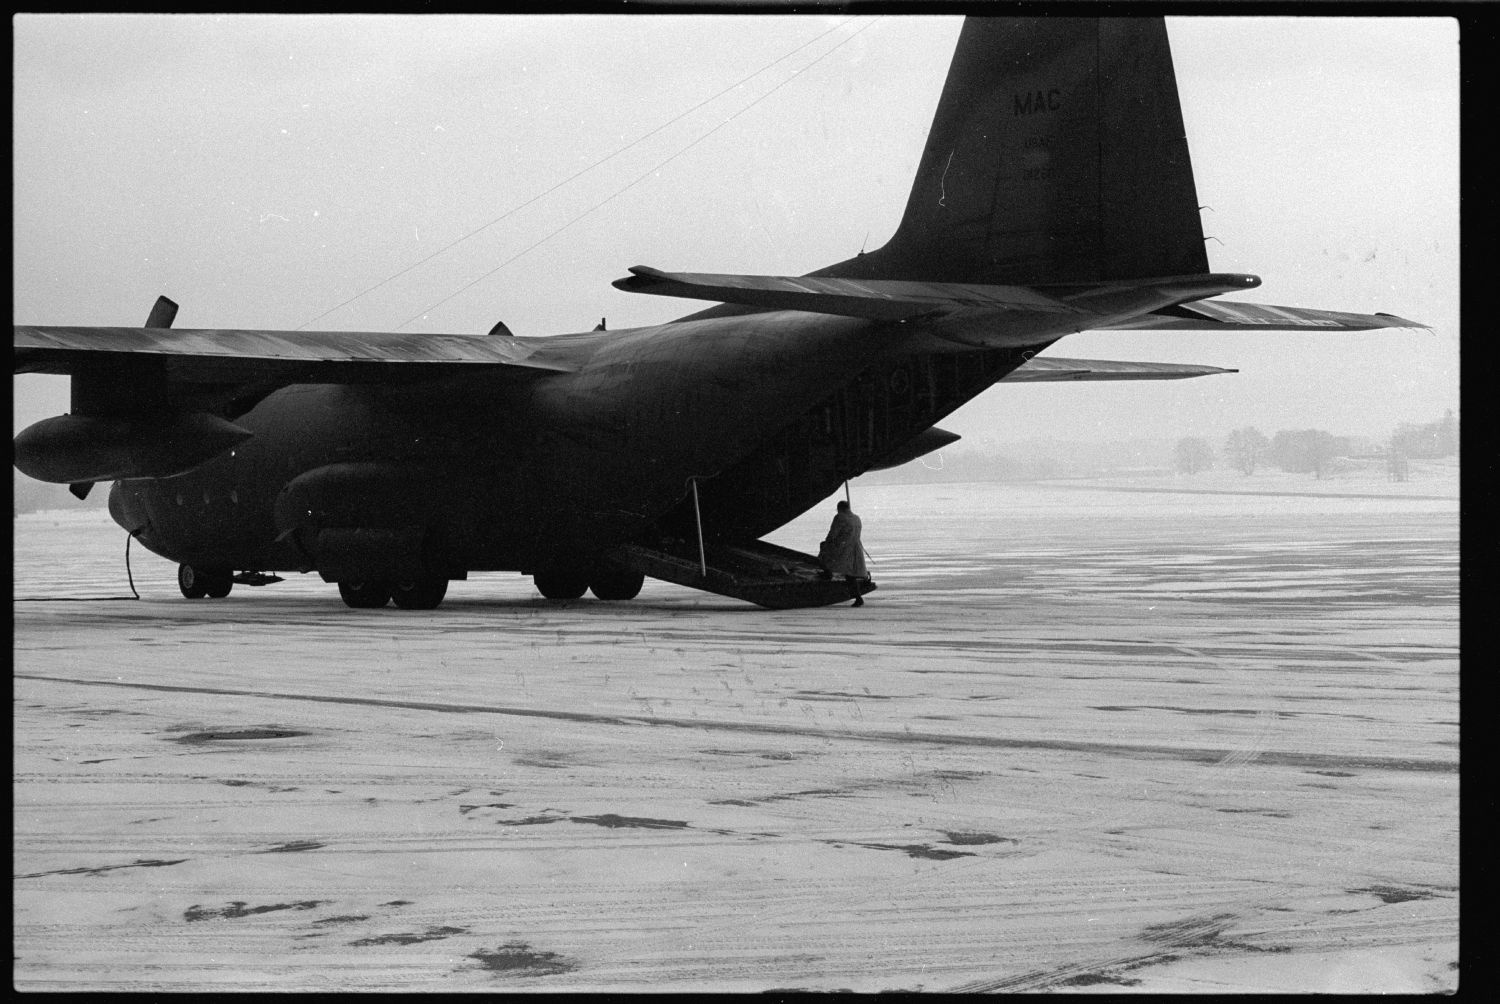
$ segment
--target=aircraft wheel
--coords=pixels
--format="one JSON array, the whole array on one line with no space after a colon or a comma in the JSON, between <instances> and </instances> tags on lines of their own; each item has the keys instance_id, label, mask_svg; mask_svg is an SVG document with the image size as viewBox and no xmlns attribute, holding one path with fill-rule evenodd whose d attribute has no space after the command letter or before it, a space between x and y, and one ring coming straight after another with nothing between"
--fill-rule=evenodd
<instances>
[{"instance_id":1,"label":"aircraft wheel","mask_svg":"<svg viewBox=\"0 0 1500 1004\"><path fill-rule=\"evenodd\" d=\"M589 588L599 600L620 601L634 599L641 590L644 580L644 575L638 571L614 564L610 564L599 567Z\"/></svg>"},{"instance_id":2,"label":"aircraft wheel","mask_svg":"<svg viewBox=\"0 0 1500 1004\"><path fill-rule=\"evenodd\" d=\"M576 571L567 569L549 569L534 573L533 577L536 588L546 598L556 600L571 600L580 598L588 588L587 578Z\"/></svg>"},{"instance_id":3,"label":"aircraft wheel","mask_svg":"<svg viewBox=\"0 0 1500 1004\"><path fill-rule=\"evenodd\" d=\"M224 598L229 594L233 586L233 572L226 569L214 569L212 570L199 570L198 575L202 581L206 594L209 598Z\"/></svg>"},{"instance_id":4,"label":"aircraft wheel","mask_svg":"<svg viewBox=\"0 0 1500 1004\"><path fill-rule=\"evenodd\" d=\"M392 590L389 583L374 581L370 582L338 582L339 594L347 606L357 609L373 609L384 608L391 598Z\"/></svg>"},{"instance_id":5,"label":"aircraft wheel","mask_svg":"<svg viewBox=\"0 0 1500 1004\"><path fill-rule=\"evenodd\" d=\"M431 610L439 606L445 596L449 581L443 577L430 577L410 583L398 583L391 589L391 597L397 607L406 610Z\"/></svg>"},{"instance_id":6,"label":"aircraft wheel","mask_svg":"<svg viewBox=\"0 0 1500 1004\"><path fill-rule=\"evenodd\" d=\"M185 598L194 599L203 598L207 593L208 578L200 571L187 564L180 564L178 571L178 582L180 590Z\"/></svg>"}]
</instances>

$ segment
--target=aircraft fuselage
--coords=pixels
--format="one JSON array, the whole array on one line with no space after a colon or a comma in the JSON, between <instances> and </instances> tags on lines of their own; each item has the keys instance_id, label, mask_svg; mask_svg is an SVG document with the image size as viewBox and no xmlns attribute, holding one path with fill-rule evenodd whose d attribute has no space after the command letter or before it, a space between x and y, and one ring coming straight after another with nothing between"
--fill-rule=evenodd
<instances>
[{"instance_id":1,"label":"aircraft fuselage","mask_svg":"<svg viewBox=\"0 0 1500 1004\"><path fill-rule=\"evenodd\" d=\"M317 384L280 388L233 421L255 436L194 471L174 477L116 482L109 501L113 518L161 556L189 565L273 571L312 569L313 535L340 527L388 528L447 574L536 567L573 561L652 532L689 533L691 479L697 479L705 536L760 535L796 517L1023 361L1012 352L917 353L911 327L836 316L780 311L532 340L542 353L575 369L541 377L494 370L405 385Z\"/></svg>"}]
</instances>

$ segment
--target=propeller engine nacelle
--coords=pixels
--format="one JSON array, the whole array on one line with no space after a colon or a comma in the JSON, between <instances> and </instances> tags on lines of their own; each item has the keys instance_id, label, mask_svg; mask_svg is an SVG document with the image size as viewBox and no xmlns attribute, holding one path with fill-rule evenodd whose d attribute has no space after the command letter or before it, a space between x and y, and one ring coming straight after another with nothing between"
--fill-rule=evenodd
<instances>
[{"instance_id":1,"label":"propeller engine nacelle","mask_svg":"<svg viewBox=\"0 0 1500 1004\"><path fill-rule=\"evenodd\" d=\"M205 412L151 416L93 416L69 414L44 420L27 427L13 441L15 468L38 481L66 484L140 478L162 478L186 473L252 437L253 433L226 420Z\"/></svg>"},{"instance_id":2,"label":"propeller engine nacelle","mask_svg":"<svg viewBox=\"0 0 1500 1004\"><path fill-rule=\"evenodd\" d=\"M253 436L252 432L208 412L184 410L169 403L169 383L159 363L137 360L125 362L106 358L71 371L71 413L34 423L13 439L14 466L23 473L42 482L67 484L80 499L87 495L92 482L165 477L185 474ZM163 295L155 302L144 327L169 330L179 309L177 304Z\"/></svg>"}]
</instances>

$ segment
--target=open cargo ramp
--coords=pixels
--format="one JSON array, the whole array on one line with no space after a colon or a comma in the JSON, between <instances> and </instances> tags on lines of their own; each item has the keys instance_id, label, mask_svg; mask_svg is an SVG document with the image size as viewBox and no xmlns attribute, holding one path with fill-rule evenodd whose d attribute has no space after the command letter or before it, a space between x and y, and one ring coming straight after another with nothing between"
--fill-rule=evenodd
<instances>
[{"instance_id":1,"label":"open cargo ramp","mask_svg":"<svg viewBox=\"0 0 1500 1004\"><path fill-rule=\"evenodd\" d=\"M849 583L841 576L828 579L819 561L811 555L761 541L738 544L715 544L706 546L701 556L696 544L687 542L662 543L651 547L639 544L622 545L607 552L610 558L650 577L743 600L772 609L785 609L824 606L852 599ZM861 595L877 588L871 579L860 583Z\"/></svg>"}]
</instances>

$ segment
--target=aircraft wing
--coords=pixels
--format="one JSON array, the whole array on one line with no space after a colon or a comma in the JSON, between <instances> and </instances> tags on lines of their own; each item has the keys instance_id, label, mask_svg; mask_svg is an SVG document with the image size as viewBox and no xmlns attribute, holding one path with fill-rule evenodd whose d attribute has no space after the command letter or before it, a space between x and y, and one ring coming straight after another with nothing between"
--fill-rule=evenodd
<instances>
[{"instance_id":1,"label":"aircraft wing","mask_svg":"<svg viewBox=\"0 0 1500 1004\"><path fill-rule=\"evenodd\" d=\"M566 371L573 367L541 357L535 344L501 336L343 332L298 332L262 330L15 326L14 331L13 372L70 374L86 368L95 369L125 358L159 360L168 379L192 383L382 382L400 379L423 379L474 366L515 367L525 370Z\"/></svg>"},{"instance_id":2,"label":"aircraft wing","mask_svg":"<svg viewBox=\"0 0 1500 1004\"><path fill-rule=\"evenodd\" d=\"M1202 365L1069 359L1054 357L1035 357L1002 378L1002 382L1019 382L1149 380L1180 379L1208 375L1239 372L1237 370Z\"/></svg>"},{"instance_id":3,"label":"aircraft wing","mask_svg":"<svg viewBox=\"0 0 1500 1004\"><path fill-rule=\"evenodd\" d=\"M940 316L964 308L1011 314L1016 321L1039 322L1057 331L1076 318L1077 330L1151 329L1156 330L1305 330L1312 328L1347 331L1405 327L1420 328L1426 326L1391 314L1361 314L1313 309L1205 300L1212 295L1259 286L1258 277L1233 274L1208 274L1100 283L1032 287L891 280L860 280L812 276L799 277L666 272L645 266L630 267L631 275L612 284L623 291L725 302L771 310L795 310L894 321ZM1100 320L1123 309L1133 312L1150 311L1120 322Z\"/></svg>"}]
</instances>

